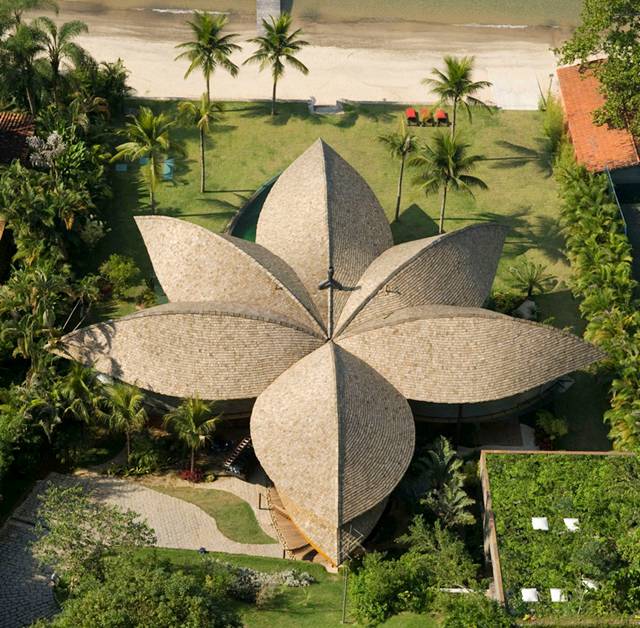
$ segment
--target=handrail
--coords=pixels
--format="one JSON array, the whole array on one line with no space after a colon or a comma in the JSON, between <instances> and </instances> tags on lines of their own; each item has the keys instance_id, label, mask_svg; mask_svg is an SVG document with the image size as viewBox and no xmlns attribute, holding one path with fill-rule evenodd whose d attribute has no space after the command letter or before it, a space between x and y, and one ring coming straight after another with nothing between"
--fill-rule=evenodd
<instances>
[{"instance_id":1,"label":"handrail","mask_svg":"<svg viewBox=\"0 0 640 628\"><path fill-rule=\"evenodd\" d=\"M621 219L623 224L623 228L625 236L629 235L628 234L627 229L627 224L613 181L609 167L605 167L605 172L607 176L610 191L616 204L618 208Z\"/></svg>"}]
</instances>

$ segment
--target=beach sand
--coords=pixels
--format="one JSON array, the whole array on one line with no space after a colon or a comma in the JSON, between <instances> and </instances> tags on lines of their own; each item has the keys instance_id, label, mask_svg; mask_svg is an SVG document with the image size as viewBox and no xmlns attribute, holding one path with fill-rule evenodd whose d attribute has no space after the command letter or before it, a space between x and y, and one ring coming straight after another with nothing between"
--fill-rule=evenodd
<instances>
[{"instance_id":1,"label":"beach sand","mask_svg":"<svg viewBox=\"0 0 640 628\"><path fill-rule=\"evenodd\" d=\"M536 109L539 97L539 83L545 91L556 65L552 49L570 34L569 27L545 26L488 27L476 25L442 24L402 20L356 20L349 22L320 22L314 19L300 19L297 25L304 29L305 36L312 44L298 56L311 70L307 77L289 68L278 90L279 98L305 100L314 97L318 104L333 104L338 99L365 101L425 102L431 100L429 92L421 83L433 67L439 65L444 54L476 56L476 79L492 81L493 85L483 96L487 101L506 109ZM78 40L96 59L110 61L122 58L131 73L130 83L139 96L165 98L197 98L204 91L204 81L197 72L185 80L186 62L174 61L176 44L190 38L184 23L190 16L178 8L165 13L149 9L114 9L68 2L62 5L59 20L81 19L89 25L90 34ZM223 72L214 75L213 96L223 100L268 99L272 90L269 73L259 73L256 66L244 66L235 80ZM255 17L247 14L233 14L230 28L239 34L242 42L255 35ZM234 55L233 60L240 65L255 48L246 42L241 53Z\"/></svg>"}]
</instances>

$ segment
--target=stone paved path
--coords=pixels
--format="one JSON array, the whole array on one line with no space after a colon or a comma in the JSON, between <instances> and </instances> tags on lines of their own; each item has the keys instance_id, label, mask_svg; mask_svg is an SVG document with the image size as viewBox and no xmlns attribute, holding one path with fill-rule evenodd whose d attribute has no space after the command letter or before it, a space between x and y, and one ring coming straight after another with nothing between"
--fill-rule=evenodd
<instances>
[{"instance_id":1,"label":"stone paved path","mask_svg":"<svg viewBox=\"0 0 640 628\"><path fill-rule=\"evenodd\" d=\"M21 507L16 515L26 520L33 520L37 504L37 494L45 488L48 482L66 486L80 484L93 492L96 498L124 509L129 509L140 514L155 531L159 547L187 549L196 549L203 547L210 551L214 551L275 557L281 557L282 550L278 544L245 544L232 541L226 537L218 530L215 520L195 505L148 488L139 483L125 480L94 475L71 476L52 473L44 480L39 482L30 496Z\"/></svg>"},{"instance_id":2,"label":"stone paved path","mask_svg":"<svg viewBox=\"0 0 640 628\"><path fill-rule=\"evenodd\" d=\"M21 628L28 626L40 617L50 616L58 611L49 582L50 571L39 568L27 548L34 537L33 527L11 519L0 531L0 628Z\"/></svg>"}]
</instances>

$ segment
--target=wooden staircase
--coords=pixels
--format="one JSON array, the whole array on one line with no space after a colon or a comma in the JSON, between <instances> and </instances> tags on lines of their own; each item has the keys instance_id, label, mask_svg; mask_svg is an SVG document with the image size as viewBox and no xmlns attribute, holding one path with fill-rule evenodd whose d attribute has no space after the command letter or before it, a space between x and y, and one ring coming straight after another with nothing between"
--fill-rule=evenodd
<instances>
[{"instance_id":1,"label":"wooden staircase","mask_svg":"<svg viewBox=\"0 0 640 628\"><path fill-rule=\"evenodd\" d=\"M223 464L225 469L229 469L236 461L239 457L248 447L252 446L251 436L246 436L238 443L231 453L225 460Z\"/></svg>"},{"instance_id":2,"label":"wooden staircase","mask_svg":"<svg viewBox=\"0 0 640 628\"><path fill-rule=\"evenodd\" d=\"M332 567L328 561L312 546L302 534L298 528L288 515L277 492L272 486L267 489L267 500L275 530L284 549L287 558L317 563L327 567Z\"/></svg>"}]
</instances>

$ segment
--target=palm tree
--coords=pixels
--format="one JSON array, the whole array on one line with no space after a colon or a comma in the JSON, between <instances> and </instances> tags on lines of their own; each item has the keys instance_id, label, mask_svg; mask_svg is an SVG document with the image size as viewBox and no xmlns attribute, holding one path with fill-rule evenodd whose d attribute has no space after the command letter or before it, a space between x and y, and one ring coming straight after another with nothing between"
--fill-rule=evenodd
<instances>
[{"instance_id":1,"label":"palm tree","mask_svg":"<svg viewBox=\"0 0 640 628\"><path fill-rule=\"evenodd\" d=\"M257 44L259 48L242 64L258 63L261 71L271 66L273 81L271 115L276 115L276 96L277 84L284 74L286 64L288 64L307 76L309 69L295 57L296 53L310 43L298 38L302 32L301 28L290 33L292 21L291 14L283 13L277 20L272 16L269 21L263 19L262 23L265 35L248 40L252 43Z\"/></svg>"},{"instance_id":2,"label":"palm tree","mask_svg":"<svg viewBox=\"0 0 640 628\"><path fill-rule=\"evenodd\" d=\"M435 136L433 146L426 145L421 148L418 155L411 160L410 165L418 169L418 173L413 182L420 186L426 194L435 193L441 190L442 194L439 223L439 233L443 233L447 194L450 189L467 193L473 196L471 188L476 187L484 190L488 187L482 179L467 174L483 156L477 155L468 155L469 145L458 140L456 136L440 133Z\"/></svg>"},{"instance_id":3,"label":"palm tree","mask_svg":"<svg viewBox=\"0 0 640 628\"><path fill-rule=\"evenodd\" d=\"M400 207L403 181L406 158L417 149L417 138L409 131L403 118L401 118L399 131L379 136L378 140L387 147L392 157L400 159L400 169L398 181L397 194L395 212L395 221L399 221Z\"/></svg>"},{"instance_id":4,"label":"palm tree","mask_svg":"<svg viewBox=\"0 0 640 628\"><path fill-rule=\"evenodd\" d=\"M552 275L548 273L546 267L542 264L535 263L523 257L513 266L508 269L513 279L514 287L518 290L526 293L526 298L530 299L534 292L543 293L552 290L555 286L557 282L556 278Z\"/></svg>"},{"instance_id":5,"label":"palm tree","mask_svg":"<svg viewBox=\"0 0 640 628\"><path fill-rule=\"evenodd\" d=\"M97 379L94 372L77 362L72 362L68 373L60 380L56 391L63 406L65 414L68 413L84 423L89 424L102 399L101 392L101 384Z\"/></svg>"},{"instance_id":6,"label":"palm tree","mask_svg":"<svg viewBox=\"0 0 640 628\"><path fill-rule=\"evenodd\" d=\"M126 124L121 134L128 138L128 141L116 147L116 153L110 161L124 160L135 161L145 158L147 160L146 167L149 190L150 206L154 213L156 208L155 193L160 174L160 168L166 156L172 151L182 153L182 146L170 138L170 130L176 123L163 113L155 115L149 107L141 107L137 116L131 116L131 121Z\"/></svg>"},{"instance_id":7,"label":"palm tree","mask_svg":"<svg viewBox=\"0 0 640 628\"><path fill-rule=\"evenodd\" d=\"M205 142L206 135L210 132L212 124L220 120L223 108L221 104L210 102L207 94L203 94L199 103L187 102L180 103L178 107L179 113L191 124L197 127L199 132L200 150L200 168L201 170L200 189L201 194L205 192Z\"/></svg>"},{"instance_id":8,"label":"palm tree","mask_svg":"<svg viewBox=\"0 0 640 628\"><path fill-rule=\"evenodd\" d=\"M205 77L207 100L211 99L210 80L217 67L221 67L230 73L232 77L236 77L238 73L238 66L231 61L230 56L235 51L240 51L241 47L231 41L239 35L234 33L230 34L221 34L229 19L224 15L216 16L209 13L196 11L193 20L187 22L194 35L194 40L177 45L176 48L181 48L185 50L177 56L176 60L184 58L189 60L190 64L185 74L186 79L195 69L200 69Z\"/></svg>"},{"instance_id":9,"label":"palm tree","mask_svg":"<svg viewBox=\"0 0 640 628\"><path fill-rule=\"evenodd\" d=\"M10 13L16 26L21 25L22 16L25 11L31 11L48 8L53 10L57 15L59 8L57 2L54 0L6 0L5 5L6 10Z\"/></svg>"},{"instance_id":10,"label":"palm tree","mask_svg":"<svg viewBox=\"0 0 640 628\"><path fill-rule=\"evenodd\" d=\"M86 23L76 20L70 21L58 26L51 18L43 16L34 20L34 25L42 34L42 43L45 48L51 69L51 85L55 100L58 101L61 64L67 60L72 62L77 67L87 56L86 51L72 40L89 31Z\"/></svg>"},{"instance_id":11,"label":"palm tree","mask_svg":"<svg viewBox=\"0 0 640 628\"><path fill-rule=\"evenodd\" d=\"M34 93L35 63L36 57L43 49L43 35L39 30L27 25L19 23L16 27L14 33L5 39L3 46L7 56L8 65L12 67L16 74L16 80L24 92L29 109L32 115L36 115L36 105Z\"/></svg>"},{"instance_id":12,"label":"palm tree","mask_svg":"<svg viewBox=\"0 0 640 628\"><path fill-rule=\"evenodd\" d=\"M147 415L143 405L144 396L137 388L123 383L115 383L107 388L105 401L106 411L100 414L112 431L125 434L126 440L127 461L129 461L131 452L131 435L143 429L147 419Z\"/></svg>"},{"instance_id":13,"label":"palm tree","mask_svg":"<svg viewBox=\"0 0 640 628\"><path fill-rule=\"evenodd\" d=\"M473 69L474 57L466 57L458 58L450 56L445 56L444 61L446 68L442 71L436 68L432 69L433 78L426 78L421 82L425 85L430 86L434 93L437 94L441 103L452 105L452 118L451 135L455 134L457 108L462 103L471 121L471 106L480 106L491 111L489 106L474 96L479 90L492 86L490 81L472 81L471 77Z\"/></svg>"},{"instance_id":14,"label":"palm tree","mask_svg":"<svg viewBox=\"0 0 640 628\"><path fill-rule=\"evenodd\" d=\"M177 436L190 450L190 469L193 474L195 468L195 451L204 444L206 440L215 430L220 416L214 416L213 404L202 400L196 397L187 399L173 411L167 414L164 419L165 426Z\"/></svg>"}]
</instances>

